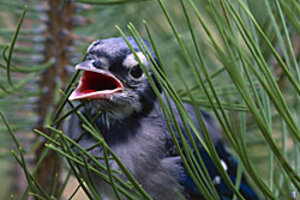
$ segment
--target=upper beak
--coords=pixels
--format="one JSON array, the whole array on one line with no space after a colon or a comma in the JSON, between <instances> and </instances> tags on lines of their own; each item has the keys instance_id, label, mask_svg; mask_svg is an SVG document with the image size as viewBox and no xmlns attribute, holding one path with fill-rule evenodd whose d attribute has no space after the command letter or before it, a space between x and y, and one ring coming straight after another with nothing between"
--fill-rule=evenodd
<instances>
[{"instance_id":1,"label":"upper beak","mask_svg":"<svg viewBox=\"0 0 300 200\"><path fill-rule=\"evenodd\" d=\"M106 70L99 69L94 67L92 61L88 60L79 64L74 67L78 70L84 70L83 74L79 81L79 83L77 87L72 93L69 97L69 100L85 100L100 99L109 100L112 95L119 92L123 91L123 85L121 81L110 72Z\"/></svg>"},{"instance_id":2,"label":"upper beak","mask_svg":"<svg viewBox=\"0 0 300 200\"><path fill-rule=\"evenodd\" d=\"M77 70L82 70L89 71L98 72L96 71L101 72L107 72L104 70L99 69L95 67L94 68L93 61L94 60L87 60L85 61L84 61L76 65L75 68Z\"/></svg>"},{"instance_id":3,"label":"upper beak","mask_svg":"<svg viewBox=\"0 0 300 200\"><path fill-rule=\"evenodd\" d=\"M80 70L81 69L82 70L86 70L93 69L94 68L91 60L88 60L84 61L80 63L75 66L75 69Z\"/></svg>"}]
</instances>

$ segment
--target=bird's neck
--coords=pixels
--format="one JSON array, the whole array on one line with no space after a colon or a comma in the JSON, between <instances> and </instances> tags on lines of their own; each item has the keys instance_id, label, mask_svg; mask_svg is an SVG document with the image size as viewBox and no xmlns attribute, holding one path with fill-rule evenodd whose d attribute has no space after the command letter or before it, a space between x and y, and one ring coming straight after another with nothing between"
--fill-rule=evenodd
<instances>
[{"instance_id":1,"label":"bird's neck","mask_svg":"<svg viewBox=\"0 0 300 200\"><path fill-rule=\"evenodd\" d=\"M127 140L136 135L134 134L138 134L138 130L144 118L146 118L155 113L157 109L153 108L158 106L159 104L157 100L155 102L154 100L152 105L148 105L142 112L135 112L130 115L120 119L121 118L112 118L110 114L107 112L103 112L99 117L96 122L99 129L104 138L107 142L112 144L113 143Z\"/></svg>"},{"instance_id":2,"label":"bird's neck","mask_svg":"<svg viewBox=\"0 0 300 200\"><path fill-rule=\"evenodd\" d=\"M138 132L134 131L139 128L140 124L140 119L139 119L132 117L127 117L123 119L120 119L110 118L108 114L104 112L99 116L99 117L96 122L97 126L105 140L109 145L111 145L128 140L132 137Z\"/></svg>"}]
</instances>

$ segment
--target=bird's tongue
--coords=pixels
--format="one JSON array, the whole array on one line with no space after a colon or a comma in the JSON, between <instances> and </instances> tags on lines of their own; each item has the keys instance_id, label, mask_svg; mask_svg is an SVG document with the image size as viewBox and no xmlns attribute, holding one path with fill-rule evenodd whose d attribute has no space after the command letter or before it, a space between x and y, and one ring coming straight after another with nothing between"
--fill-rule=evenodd
<instances>
[{"instance_id":1,"label":"bird's tongue","mask_svg":"<svg viewBox=\"0 0 300 200\"><path fill-rule=\"evenodd\" d=\"M81 78L77 87L70 96L68 100L80 100L84 99L88 100L95 99L103 99L108 100L111 95L116 93L122 91L123 87L121 82L116 78L112 75L104 73L100 73L89 71L84 71L83 75Z\"/></svg>"}]
</instances>

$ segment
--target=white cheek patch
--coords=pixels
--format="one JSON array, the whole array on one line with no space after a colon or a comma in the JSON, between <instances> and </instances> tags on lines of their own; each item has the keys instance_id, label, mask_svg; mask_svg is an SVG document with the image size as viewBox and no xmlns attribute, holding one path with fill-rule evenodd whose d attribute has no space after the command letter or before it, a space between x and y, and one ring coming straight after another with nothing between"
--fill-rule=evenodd
<instances>
[{"instance_id":1,"label":"white cheek patch","mask_svg":"<svg viewBox=\"0 0 300 200\"><path fill-rule=\"evenodd\" d=\"M133 53L128 55L127 55L125 59L123 61L122 65L128 68L130 68L139 64L139 63L135 58L134 54ZM147 60L143 53L141 52L137 52L137 55L141 61L141 62L145 64L147 61Z\"/></svg>"}]
</instances>

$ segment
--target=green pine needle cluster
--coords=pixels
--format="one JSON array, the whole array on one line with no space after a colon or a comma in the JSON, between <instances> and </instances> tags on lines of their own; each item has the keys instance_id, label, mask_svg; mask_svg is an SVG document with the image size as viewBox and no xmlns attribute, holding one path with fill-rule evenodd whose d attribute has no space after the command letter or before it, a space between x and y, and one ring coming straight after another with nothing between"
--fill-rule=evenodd
<instances>
[{"instance_id":1,"label":"green pine needle cluster","mask_svg":"<svg viewBox=\"0 0 300 200\"><path fill-rule=\"evenodd\" d=\"M154 82L144 66L140 63L161 104L169 128L187 171L206 199L220 199L205 167L189 127L212 159L224 180L235 194L233 199L245 199L238 190L242 173L246 173L254 189L265 199L299 199L300 183L300 157L299 153L300 129L300 0L294 0L173 0L79 0L73 1L61 0L61 9L65 9L68 4L80 5L74 16L86 19L80 26L74 26L73 33L77 37L69 64L72 66L84 58L85 50L92 40L104 38L123 36L139 61L139 58L125 37L129 35L133 36L145 55L150 55L142 38L146 38L150 43L160 63L159 68L150 56L146 56L158 81L166 95L166 102L161 96ZM68 101L68 97L77 85L80 72L73 70L69 75L68 84L63 87L57 82L53 109L49 109L44 125L45 131L34 129L38 120L35 104L42 104L38 97L48 88L40 88L39 76L55 65L55 59L45 57L46 25L51 22L46 20L48 7L45 2L32 1L27 5L21 0L15 2L4 0L0 2L0 9L7 12L0 12L0 47L1 51L0 68L0 150L0 176L8 170L6 166L20 165L23 170L27 185L22 193L11 195L11 199L28 199L30 195L35 199L75 199L78 192L83 192L88 199L102 199L94 183L94 175L112 185L116 199L152 199L126 168L110 148L95 125L95 118L84 116L78 110L82 105ZM199 111L199 107L212 113L224 135L224 140L238 160L238 180L233 184L222 166L204 122ZM73 113L83 122L84 134L91 134L96 140L95 146L85 149L64 134L62 126ZM40 165L49 152L55 152L55 157L61 157L63 166L60 174L53 170L50 188L43 188L35 177ZM188 102L193 106L197 116L197 122L201 130L197 129L184 107L182 102ZM188 134L187 138L181 132L170 104L171 99L174 103ZM45 141L43 153L35 162L30 162L30 156L37 146L41 144L41 140ZM87 152L97 146L101 146L105 157L94 157ZM70 181L74 176L77 180L76 187L68 190ZM120 166L120 171L112 170L109 164L114 161ZM4 199L14 191L7 193L0 190ZM126 181L119 178L120 172L127 177ZM176 140L175 133L179 133L180 141ZM6 177L12 186L13 178ZM74 153L74 147L80 152Z\"/></svg>"}]
</instances>

